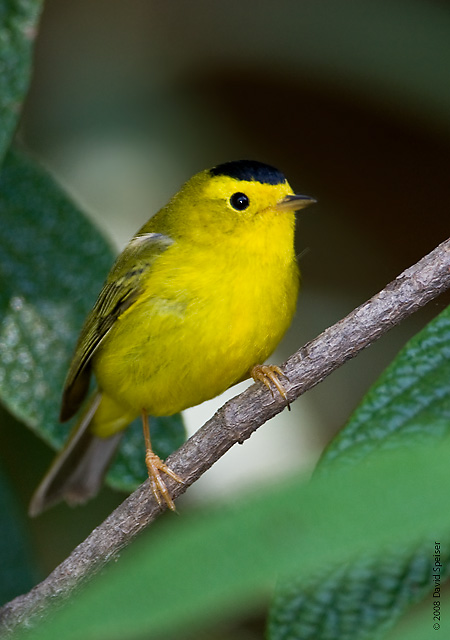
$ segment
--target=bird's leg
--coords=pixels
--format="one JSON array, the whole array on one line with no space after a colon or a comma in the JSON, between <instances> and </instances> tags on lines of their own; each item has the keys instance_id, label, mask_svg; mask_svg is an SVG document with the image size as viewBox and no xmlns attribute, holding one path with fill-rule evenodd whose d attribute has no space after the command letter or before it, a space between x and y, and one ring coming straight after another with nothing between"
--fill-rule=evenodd
<instances>
[{"instance_id":1,"label":"bird's leg","mask_svg":"<svg viewBox=\"0 0 450 640\"><path fill-rule=\"evenodd\" d=\"M148 471L152 492L159 505L162 506L164 501L171 510L176 511L175 505L164 482L161 477L160 472L164 473L178 483L184 483L183 479L170 469L152 450L149 427L149 420L147 412L143 409L142 414L143 431L145 441L146 451L145 460Z\"/></svg>"},{"instance_id":2,"label":"bird's leg","mask_svg":"<svg viewBox=\"0 0 450 640\"><path fill-rule=\"evenodd\" d=\"M281 376L288 380L288 378L278 366L274 365L256 365L251 369L250 374L254 381L261 381L271 392L274 398L274 391L272 385L273 384L284 400L288 401L286 390L280 380ZM290 406L288 402L288 408L290 411Z\"/></svg>"}]
</instances>

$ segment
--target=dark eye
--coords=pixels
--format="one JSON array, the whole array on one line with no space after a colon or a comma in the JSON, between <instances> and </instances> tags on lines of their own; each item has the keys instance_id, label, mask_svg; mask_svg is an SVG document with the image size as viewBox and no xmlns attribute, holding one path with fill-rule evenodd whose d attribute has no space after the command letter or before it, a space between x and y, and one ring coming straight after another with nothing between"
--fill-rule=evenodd
<instances>
[{"instance_id":1,"label":"dark eye","mask_svg":"<svg viewBox=\"0 0 450 640\"><path fill-rule=\"evenodd\" d=\"M250 204L248 196L241 192L235 192L230 198L230 203L233 208L239 211L245 210Z\"/></svg>"}]
</instances>

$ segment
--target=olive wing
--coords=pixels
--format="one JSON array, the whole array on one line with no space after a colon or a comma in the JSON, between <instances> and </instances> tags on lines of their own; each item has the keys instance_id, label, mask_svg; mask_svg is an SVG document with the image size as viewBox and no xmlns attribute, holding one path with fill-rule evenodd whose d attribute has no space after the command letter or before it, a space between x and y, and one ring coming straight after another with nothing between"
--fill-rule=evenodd
<instances>
[{"instance_id":1,"label":"olive wing","mask_svg":"<svg viewBox=\"0 0 450 640\"><path fill-rule=\"evenodd\" d=\"M91 358L116 321L139 297L142 291L142 284L154 262L173 242L168 236L156 233L146 233L134 237L116 260L93 308L86 319L81 331L64 385L60 415L60 421L66 421L77 412L87 393L91 375Z\"/></svg>"}]
</instances>

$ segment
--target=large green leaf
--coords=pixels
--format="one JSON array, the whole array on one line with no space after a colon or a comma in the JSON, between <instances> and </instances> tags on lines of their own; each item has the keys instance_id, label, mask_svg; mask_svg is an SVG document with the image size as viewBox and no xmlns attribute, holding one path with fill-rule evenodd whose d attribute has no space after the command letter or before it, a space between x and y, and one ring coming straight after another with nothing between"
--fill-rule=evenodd
<instances>
[{"instance_id":1,"label":"large green leaf","mask_svg":"<svg viewBox=\"0 0 450 640\"><path fill-rule=\"evenodd\" d=\"M20 594L27 591L34 585L37 575L33 562L29 542L26 536L24 523L16 507L14 498L1 470L0 473L0 605Z\"/></svg>"},{"instance_id":2,"label":"large green leaf","mask_svg":"<svg viewBox=\"0 0 450 640\"><path fill-rule=\"evenodd\" d=\"M0 162L8 148L20 114L20 107L28 87L31 69L32 48L42 6L42 0L0 0Z\"/></svg>"},{"instance_id":3,"label":"large green leaf","mask_svg":"<svg viewBox=\"0 0 450 640\"><path fill-rule=\"evenodd\" d=\"M412 603L420 601L432 588L432 558L430 541L421 543L416 539L411 547L388 550L380 557L363 558L348 565L334 567L305 583L297 580L280 585L270 614L269 633L270 640L316 639L359 640L380 637ZM376 452L396 448L406 449L420 442L437 442L447 437L450 432L450 308L448 308L408 343L368 393L347 424L322 457L317 470L318 475L331 476L337 469L369 461ZM450 574L450 527L449 534L442 540L443 578Z\"/></svg>"},{"instance_id":4,"label":"large green leaf","mask_svg":"<svg viewBox=\"0 0 450 640\"><path fill-rule=\"evenodd\" d=\"M269 639L298 640L349 640L358 639L371 640L384 637L387 630L392 627L400 615L413 603L421 600L432 588L435 540L433 536L419 544L386 547L382 553L366 554L361 558L349 563L340 563L331 569L327 567L306 580L301 575L294 580L287 580L278 586L270 614ZM450 546L441 542L440 547L442 561L444 565L439 577L444 580L449 577Z\"/></svg>"},{"instance_id":5,"label":"large green leaf","mask_svg":"<svg viewBox=\"0 0 450 640\"><path fill-rule=\"evenodd\" d=\"M0 401L17 417L55 448L62 444L70 427L58 423L61 390L74 345L83 320L93 304L114 257L111 248L98 231L81 213L46 173L18 153L9 153L0 174L0 215L2 222L2 233L0 237L0 274L2 285L0 292ZM142 436L137 438L137 426L126 434L116 467L111 468L110 476L114 485L130 489L145 478ZM184 431L180 418L152 420L156 448L166 454L182 442Z\"/></svg>"},{"instance_id":6,"label":"large green leaf","mask_svg":"<svg viewBox=\"0 0 450 640\"><path fill-rule=\"evenodd\" d=\"M450 604L447 597L440 601L440 610L435 620L434 609L431 602L427 607L422 609L420 615L416 615L401 628L395 630L394 635L388 635L389 640L430 640L431 638L448 637L448 620L450 620Z\"/></svg>"},{"instance_id":7,"label":"large green leaf","mask_svg":"<svg viewBox=\"0 0 450 640\"><path fill-rule=\"evenodd\" d=\"M363 464L344 470L336 470L332 477L318 476L305 485L296 478L228 506L185 516L178 520L176 527L161 526L154 529L123 553L120 559L71 597L67 605L48 616L32 633L33 640L50 640L63 637L67 640L155 638L183 637L183 631L216 624L221 618L253 605L270 590L278 576L295 574L306 581L318 573L325 575L329 567L363 553L371 554L389 544L401 549L418 538L434 536L439 540L450 527L450 510L442 508L450 490L448 467L450 445L449 441L439 447L420 447L404 451L383 452L373 458L370 465ZM347 584L348 604L352 602L353 587ZM434 538L428 549L430 558L434 553ZM338 640L346 636L327 635Z\"/></svg>"},{"instance_id":8,"label":"large green leaf","mask_svg":"<svg viewBox=\"0 0 450 640\"><path fill-rule=\"evenodd\" d=\"M398 446L410 446L418 440L433 442L446 436L450 431L450 307L448 307L411 340L406 345L369 391L344 428L324 453L318 467L319 472L330 473L333 464L348 465L366 458L376 450Z\"/></svg>"}]
</instances>

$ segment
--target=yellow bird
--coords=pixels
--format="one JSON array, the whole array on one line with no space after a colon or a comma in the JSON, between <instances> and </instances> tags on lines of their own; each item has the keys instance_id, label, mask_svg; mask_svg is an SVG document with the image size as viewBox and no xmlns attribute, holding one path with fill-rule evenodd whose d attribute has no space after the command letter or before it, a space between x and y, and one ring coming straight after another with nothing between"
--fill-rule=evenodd
<instances>
[{"instance_id":1,"label":"yellow bird","mask_svg":"<svg viewBox=\"0 0 450 640\"><path fill-rule=\"evenodd\" d=\"M35 515L62 499L72 504L82 502L96 494L124 429L138 416L142 416L148 470L152 491L159 504L176 508L161 475L166 474L178 482L183 482L151 449L148 416L168 416L216 396L234 384L249 377L262 381L270 388L272 384L284 395L279 367L262 364L273 351L289 326L294 314L299 286L299 273L294 250L295 211L315 202L312 198L294 194L284 175L274 167L255 161L242 160L222 164L194 175L164 207L141 228L118 257L81 332L64 386L60 419L66 421L78 411L87 394L91 373L96 376L97 390L88 403L66 444L51 466L34 495L30 507L30 514Z\"/></svg>"}]
</instances>

